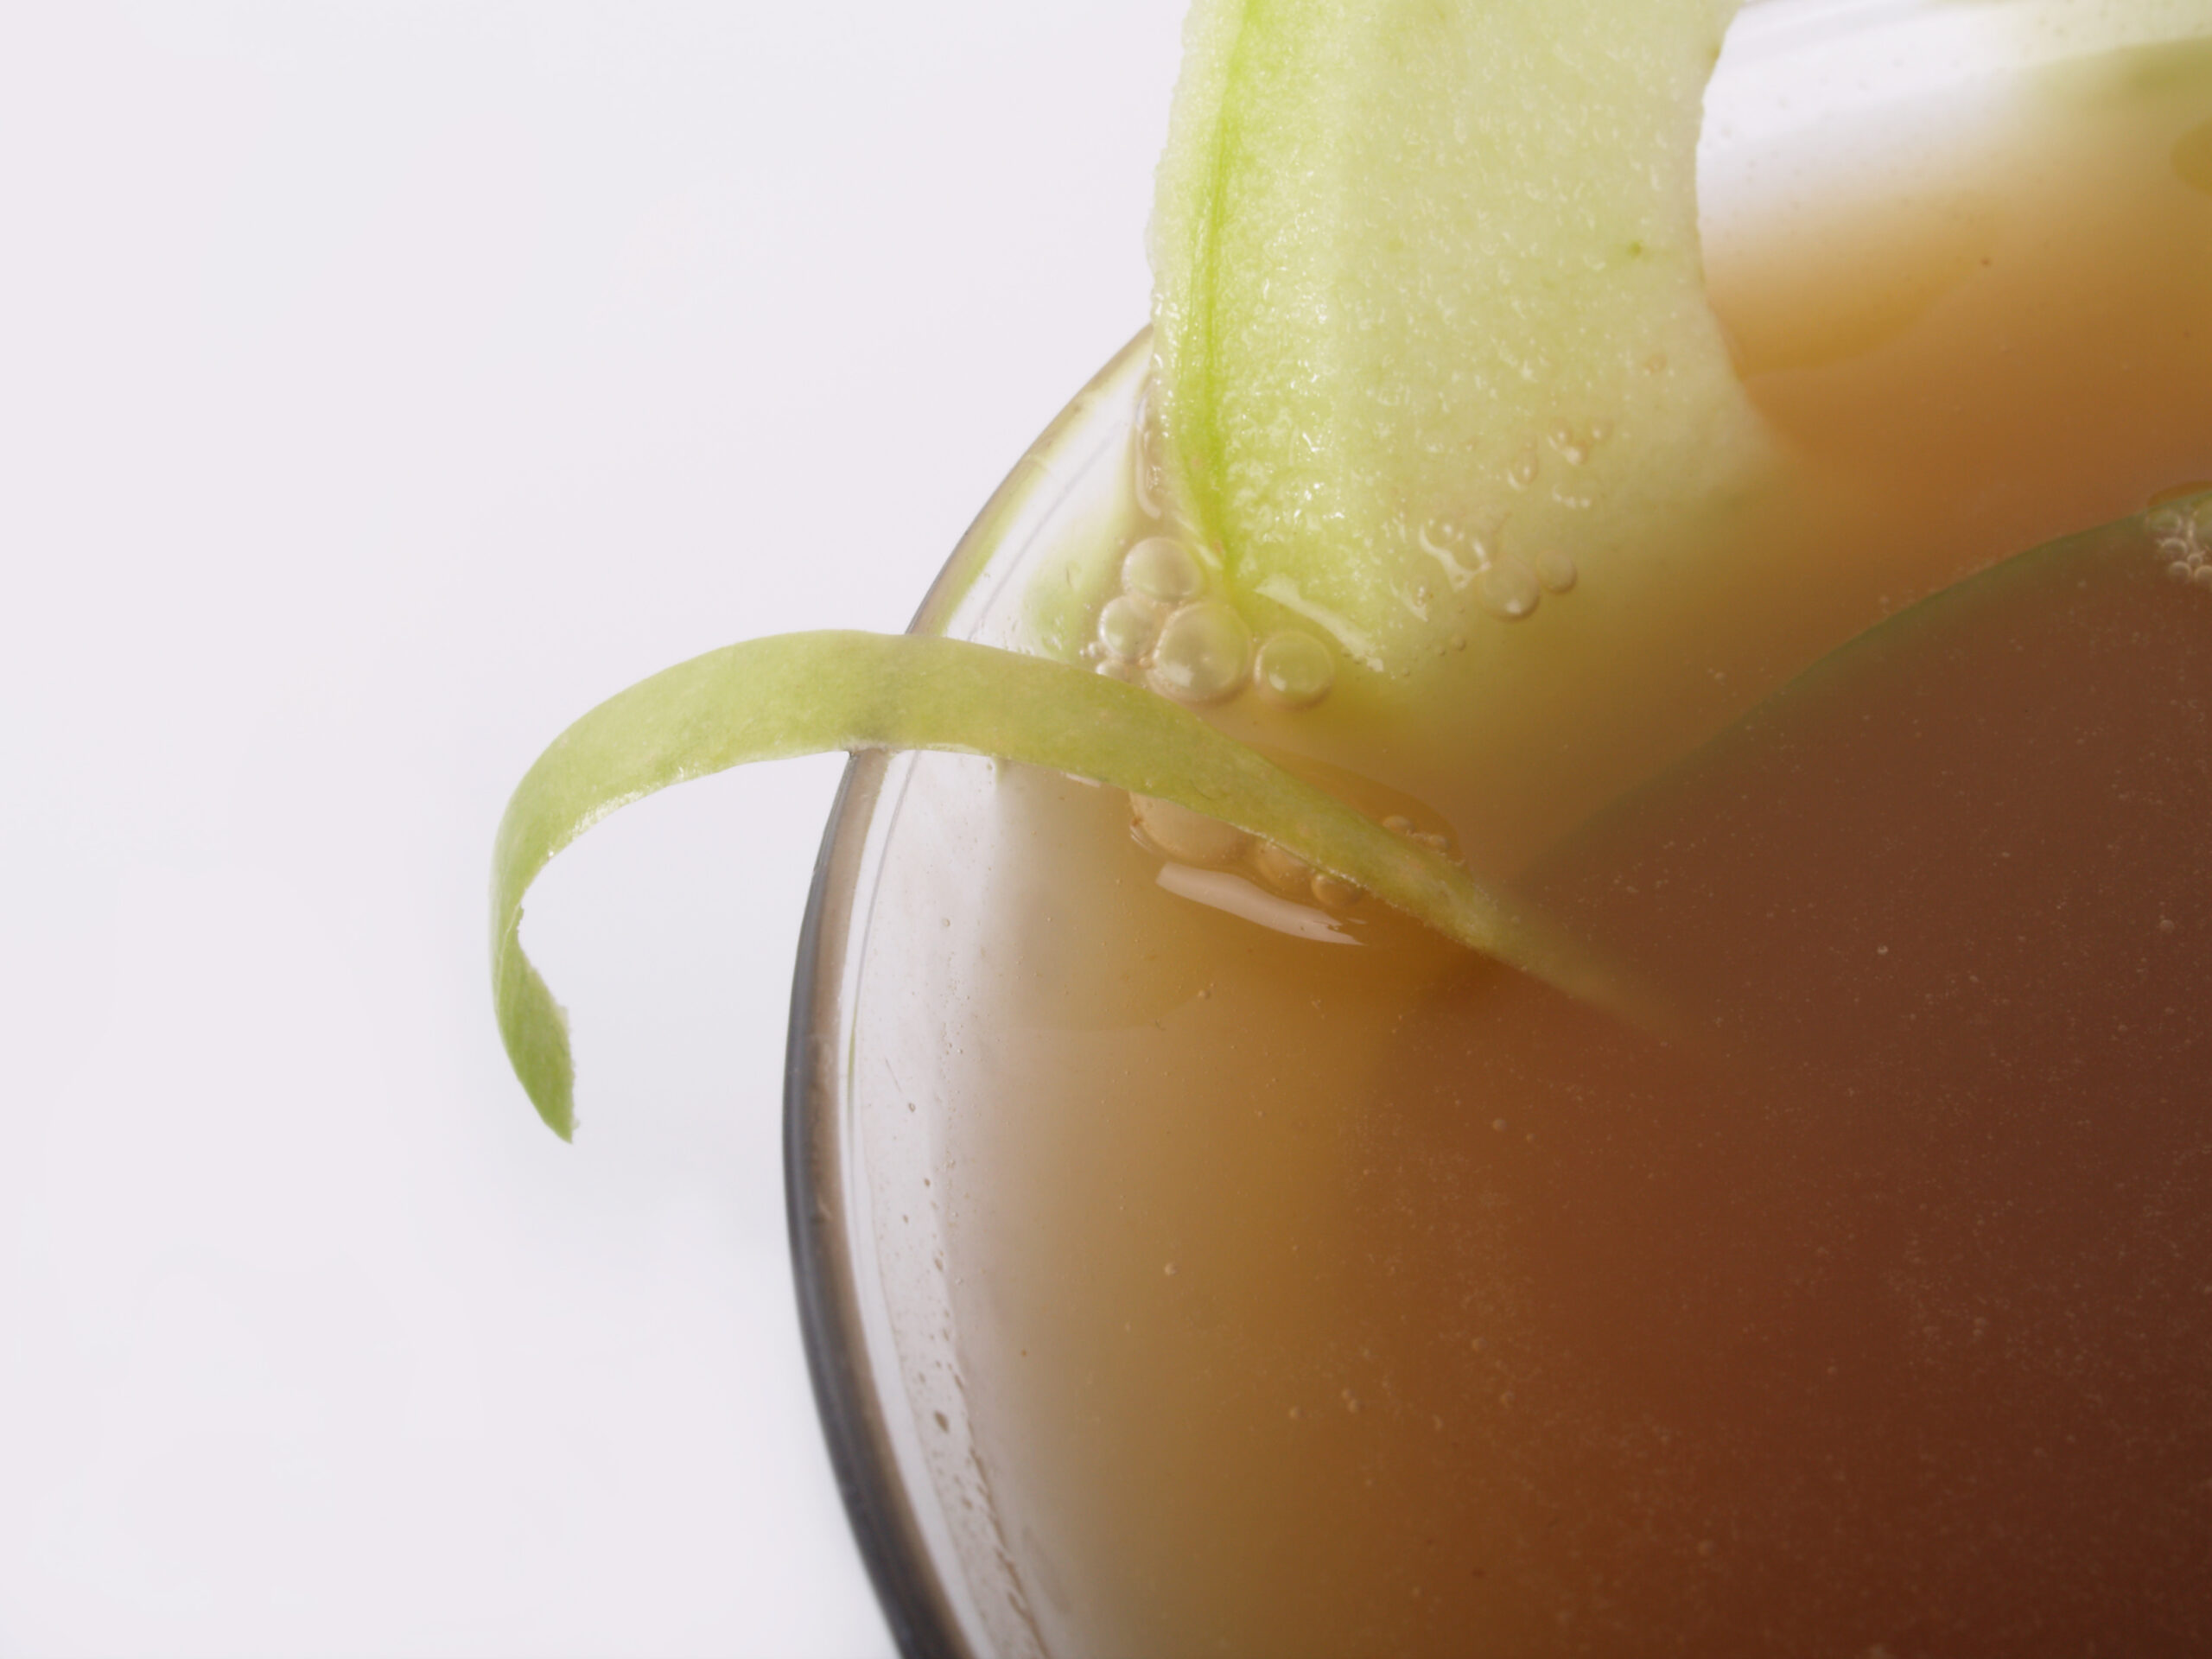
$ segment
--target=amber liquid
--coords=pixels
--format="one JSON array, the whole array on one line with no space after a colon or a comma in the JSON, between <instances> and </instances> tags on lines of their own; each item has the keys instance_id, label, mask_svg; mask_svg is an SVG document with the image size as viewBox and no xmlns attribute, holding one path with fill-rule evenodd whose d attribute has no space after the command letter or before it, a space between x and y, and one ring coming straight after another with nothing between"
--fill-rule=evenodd
<instances>
[{"instance_id":1,"label":"amber liquid","mask_svg":"<svg viewBox=\"0 0 2212 1659\"><path fill-rule=\"evenodd\" d=\"M1050 778L1010 777L1007 808L1039 854L995 924L1005 988L976 1061L991 1085L952 1114L951 1275L971 1427L1025 1627L1044 1651L1124 1656L1433 1654L2152 1655L2212 1652L2212 594L2133 555L2016 598L1926 649L1860 664L1714 740L1740 711L1880 617L2012 554L2212 478L2212 193L2183 165L2212 113L2203 54L2165 52L2053 89L2046 123L2008 139L2002 165L1877 201L1815 204L1783 234L1713 245L1711 282L1759 404L1807 459L1801 488L1761 530L1784 573L1624 676L1651 760L1639 770L1603 743L1527 745L1462 766L1324 723L1325 758L1400 789L1446 819L1468 851L1677 992L1687 1027L1646 1034L1378 916L1354 949L1282 937L1172 896L1116 798Z\"/></svg>"}]
</instances>

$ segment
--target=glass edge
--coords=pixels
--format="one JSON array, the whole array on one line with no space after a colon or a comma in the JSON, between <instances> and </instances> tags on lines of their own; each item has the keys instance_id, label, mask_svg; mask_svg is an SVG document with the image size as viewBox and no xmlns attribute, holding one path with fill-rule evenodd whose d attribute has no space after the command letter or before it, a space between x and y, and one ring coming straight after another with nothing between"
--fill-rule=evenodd
<instances>
[{"instance_id":1,"label":"glass edge","mask_svg":"<svg viewBox=\"0 0 2212 1659\"><path fill-rule=\"evenodd\" d=\"M871 752L850 757L833 804L818 853L798 944L785 1067L784 1147L786 1216L802 1335L817 1413L845 1514L901 1659L970 1659L957 1619L937 1578L918 1519L897 1479L898 1462L874 1384L855 1363L867 1351L852 1255L844 1232L846 1198L840 1136L844 1100L842 1058L837 1049L847 1012L841 1006L860 865L887 775L888 755ZM933 581L909 626L912 633L941 633L1052 474L1041 460L1151 346L1149 325L1139 330L1056 415L987 501Z\"/></svg>"},{"instance_id":2,"label":"glass edge","mask_svg":"<svg viewBox=\"0 0 2212 1659\"><path fill-rule=\"evenodd\" d=\"M786 1216L802 1336L817 1415L848 1522L898 1652L905 1659L969 1659L936 1580L916 1516L895 1478L898 1466L873 1383L853 1363L867 1352L850 1254L843 1232L844 1194L837 1134L844 1090L836 1034L844 1026L839 1004L859 861L882 785L888 756L866 752L849 759L821 842L798 942L786 1051L784 1137Z\"/></svg>"}]
</instances>

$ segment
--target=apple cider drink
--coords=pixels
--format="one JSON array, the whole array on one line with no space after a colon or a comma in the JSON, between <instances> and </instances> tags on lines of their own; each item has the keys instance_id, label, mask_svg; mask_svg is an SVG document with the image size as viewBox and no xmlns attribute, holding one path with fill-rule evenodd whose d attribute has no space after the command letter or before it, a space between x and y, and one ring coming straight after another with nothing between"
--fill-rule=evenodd
<instances>
[{"instance_id":1,"label":"apple cider drink","mask_svg":"<svg viewBox=\"0 0 2212 1659\"><path fill-rule=\"evenodd\" d=\"M2175 508L1874 626L1974 570L2212 477L2212 200L2174 156L2212 143L2206 56L2186 48L2106 60L2038 81L2017 119L1929 159L1905 188L1784 203L1709 228L1709 284L1752 399L1792 451L1788 485L1737 509L1664 618L1573 686L1518 684L1441 733L1378 717L1324 621L1278 613L1255 626L1226 606L1203 533L1153 498L1089 650L1097 669L1183 697L1408 836L1429 836L1630 960L1684 1013L1681 1027L1643 1030L1450 946L1252 835L1035 772L1001 780L1018 868L982 937L995 993L957 1031L975 1090L924 1103L944 1116L947 1263L972 1435L1025 1618L1041 1651L1104 1654L2184 1653L2212 1641L2212 510ZM1427 537L1470 574L1459 653L1525 651L1532 635L1603 630L1605 571L1565 543L1507 550L1459 526ZM1569 421L1516 461L1532 487L1573 483L1605 432ZM1870 626L1875 632L1777 695L1800 669Z\"/></svg>"}]
</instances>

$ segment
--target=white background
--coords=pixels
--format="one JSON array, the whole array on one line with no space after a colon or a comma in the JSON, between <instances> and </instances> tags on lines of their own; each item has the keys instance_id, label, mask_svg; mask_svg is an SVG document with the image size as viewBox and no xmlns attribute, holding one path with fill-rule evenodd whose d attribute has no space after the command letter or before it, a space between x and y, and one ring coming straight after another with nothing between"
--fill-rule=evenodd
<instances>
[{"instance_id":1,"label":"white background","mask_svg":"<svg viewBox=\"0 0 2212 1659\"><path fill-rule=\"evenodd\" d=\"M825 759L689 786L603 825L542 883L526 938L576 1020L582 1127L573 1149L541 1129L503 1065L485 985L486 857L505 794L543 743L594 701L660 666L738 637L821 625L899 628L970 516L1042 424L1144 319L1142 232L1175 61L1181 0L937 0L937 3L16 4L0 12L0 1644L9 1655L882 1655L888 1646L831 1489L796 1337L779 1191L779 1075L790 963L814 849L841 761Z\"/></svg>"}]
</instances>

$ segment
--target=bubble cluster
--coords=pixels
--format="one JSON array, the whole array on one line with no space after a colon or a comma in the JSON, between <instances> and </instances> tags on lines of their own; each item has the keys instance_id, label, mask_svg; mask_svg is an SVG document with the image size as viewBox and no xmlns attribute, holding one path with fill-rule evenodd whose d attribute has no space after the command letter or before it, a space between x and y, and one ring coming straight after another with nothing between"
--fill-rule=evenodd
<instances>
[{"instance_id":1,"label":"bubble cluster","mask_svg":"<svg viewBox=\"0 0 2212 1659\"><path fill-rule=\"evenodd\" d=\"M1140 842L1149 850L1176 863L1203 868L1230 871L1283 898L1335 911L1350 910L1365 896L1363 888L1316 868L1275 842L1248 833L1167 800L1131 794L1132 826Z\"/></svg>"},{"instance_id":2,"label":"bubble cluster","mask_svg":"<svg viewBox=\"0 0 2212 1659\"><path fill-rule=\"evenodd\" d=\"M1084 658L1103 675L1145 686L1189 707L1227 702L1249 688L1261 701L1287 712L1311 709L1334 692L1341 651L1380 671L1380 657L1324 615L1334 640L1295 626L1255 635L1238 601L1223 589L1220 554L1204 548L1174 490L1148 391L1131 435L1131 491L1144 526L1121 555L1114 589L1103 599ZM1582 576L1573 555L1528 532L1526 544L1497 550L1500 533L1516 537L1505 499L1433 518L1400 518L1397 532L1436 567L1427 581L1395 583L1391 591L1418 622L1439 625L1437 654L1465 651L1480 618L1520 623L1535 616L1544 601L1576 592ZM1546 495L1554 507L1586 507L1588 497L1566 493L1573 478L1613 436L1611 423L1556 419L1528 431L1495 478L1510 493ZM1265 600L1310 615L1288 578L1271 577L1255 590Z\"/></svg>"},{"instance_id":3,"label":"bubble cluster","mask_svg":"<svg viewBox=\"0 0 2212 1659\"><path fill-rule=\"evenodd\" d=\"M2176 504L2155 509L2145 521L2153 538L2156 554L2174 579L2212 590L2212 496L2190 504Z\"/></svg>"},{"instance_id":4,"label":"bubble cluster","mask_svg":"<svg viewBox=\"0 0 2212 1659\"><path fill-rule=\"evenodd\" d=\"M1147 535L1128 548L1118 565L1119 585L1100 607L1084 655L1099 673L1132 683L1142 683L1185 706L1203 706L1226 702L1250 688L1265 702L1292 710L1311 708L1328 696L1335 683L1336 664L1331 647L1299 628L1281 629L1257 639L1237 607L1216 591L1208 563L1189 542L1174 534Z\"/></svg>"},{"instance_id":5,"label":"bubble cluster","mask_svg":"<svg viewBox=\"0 0 2212 1659\"><path fill-rule=\"evenodd\" d=\"M1562 549L1548 546L1532 555L1496 553L1483 535L1467 533L1452 523L1438 520L1417 527L1413 543L1439 565L1453 593L1466 592L1473 607L1491 618L1507 622L1521 622L1534 615L1546 595L1564 595L1577 588L1580 573L1574 559ZM1465 649L1465 635L1456 631L1446 638L1446 649L1455 651ZM1587 442L1574 443L1555 437L1554 447L1586 454Z\"/></svg>"},{"instance_id":6,"label":"bubble cluster","mask_svg":"<svg viewBox=\"0 0 2212 1659\"><path fill-rule=\"evenodd\" d=\"M1365 888L1313 866L1279 843L1244 831L1169 801L1134 794L1130 796L1133 832L1140 844L1174 866L1230 874L1281 899L1338 914L1353 909L1367 898ZM1379 826L1456 864L1464 863L1447 835L1420 826L1405 814L1392 814L1381 819ZM1193 889L1205 877L1172 882L1164 873L1160 885L1185 896L1199 896ZM1217 892L1204 900L1235 913L1262 920L1236 902L1224 902ZM1340 937L1324 924L1324 937ZM1281 931L1301 932L1295 925Z\"/></svg>"}]
</instances>

